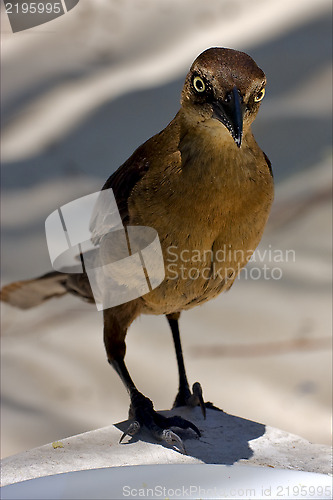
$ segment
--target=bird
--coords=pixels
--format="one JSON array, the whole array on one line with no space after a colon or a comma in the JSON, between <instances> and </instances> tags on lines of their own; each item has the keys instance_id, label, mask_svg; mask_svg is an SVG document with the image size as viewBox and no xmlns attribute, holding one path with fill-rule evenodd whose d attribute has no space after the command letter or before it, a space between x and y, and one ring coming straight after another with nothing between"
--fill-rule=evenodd
<instances>
[{"instance_id":1,"label":"bird","mask_svg":"<svg viewBox=\"0 0 333 500\"><path fill-rule=\"evenodd\" d=\"M197 426L179 416L166 417L155 411L153 402L137 388L125 363L126 344L125 340L128 329L134 320L142 314L165 315L171 330L177 359L179 386L173 407L188 406L199 406L206 418L206 405L200 383L196 382L190 387L186 373L179 329L179 319L182 312L204 303L230 288L260 242L270 211L274 195L274 185L271 163L254 138L251 128L265 94L266 75L247 53L228 48L213 47L203 51L193 62L186 77L181 93L180 108L173 120L161 131L142 144L107 180L101 191L112 188L124 226L148 226L157 230L164 258L165 277L159 286L140 297L104 310L104 343L108 362L116 371L127 389L130 402L129 414L130 422L120 441L146 427L156 439L185 453L184 443L175 429L191 429L200 437L201 433ZM49 298L71 293L90 302L94 300L86 273L69 274L53 271L38 278L9 284L2 289L1 300L22 309L36 306ZM100 242L101 247L108 253L108 239L105 235Z\"/></svg>"}]
</instances>

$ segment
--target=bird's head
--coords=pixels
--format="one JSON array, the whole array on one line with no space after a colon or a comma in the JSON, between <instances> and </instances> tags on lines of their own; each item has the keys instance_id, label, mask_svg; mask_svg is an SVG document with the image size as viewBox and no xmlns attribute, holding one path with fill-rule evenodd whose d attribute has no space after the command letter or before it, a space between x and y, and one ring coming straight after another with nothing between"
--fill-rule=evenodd
<instances>
[{"instance_id":1,"label":"bird's head","mask_svg":"<svg viewBox=\"0 0 333 500\"><path fill-rule=\"evenodd\" d=\"M241 147L243 132L253 122L265 93L266 78L264 73L249 55L243 52L224 48L211 48L201 53L193 63L185 81L182 93L181 102L183 111L188 120L194 123L200 123L215 130L218 127L232 137L236 145Z\"/></svg>"}]
</instances>

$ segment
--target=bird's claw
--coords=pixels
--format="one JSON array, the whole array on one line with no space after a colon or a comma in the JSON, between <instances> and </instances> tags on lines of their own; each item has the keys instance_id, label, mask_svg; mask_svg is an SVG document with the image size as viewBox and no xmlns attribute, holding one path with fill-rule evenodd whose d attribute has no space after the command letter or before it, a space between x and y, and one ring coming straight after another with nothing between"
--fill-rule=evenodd
<instances>
[{"instance_id":1,"label":"bird's claw","mask_svg":"<svg viewBox=\"0 0 333 500\"><path fill-rule=\"evenodd\" d=\"M135 421L131 423L127 429L122 435L119 441L119 445L127 435L132 436L133 436L140 430L141 426L139 422L135 420Z\"/></svg>"},{"instance_id":2,"label":"bird's claw","mask_svg":"<svg viewBox=\"0 0 333 500\"><path fill-rule=\"evenodd\" d=\"M130 410L130 415L134 419L126 430L122 435L119 442L121 443L126 436L134 436L142 427L146 427L158 441L164 441L169 445L175 447L184 454L187 454L182 440L176 433L171 430L171 427L177 427L183 429L192 429L200 438L201 434L200 431L193 423L178 416L166 417L158 413L153 409L153 405L151 401L140 393L136 393L132 399Z\"/></svg>"},{"instance_id":3,"label":"bird's claw","mask_svg":"<svg viewBox=\"0 0 333 500\"><path fill-rule=\"evenodd\" d=\"M202 388L199 382L197 382L193 384L192 388L193 396L195 396L197 398L199 406L200 406L204 419L206 418L206 406L203 397L203 393Z\"/></svg>"},{"instance_id":4,"label":"bird's claw","mask_svg":"<svg viewBox=\"0 0 333 500\"><path fill-rule=\"evenodd\" d=\"M162 433L161 438L168 444L173 447L174 446L175 446L185 455L187 455L187 453L183 442L179 436L174 432L169 429L166 429L162 431Z\"/></svg>"},{"instance_id":5,"label":"bird's claw","mask_svg":"<svg viewBox=\"0 0 333 500\"><path fill-rule=\"evenodd\" d=\"M164 417L162 418L166 418L166 422L160 425L164 428L175 427L177 427L182 429L186 429L190 428L199 436L197 437L201 437L201 435L200 431L195 424L179 416L174 416L168 418Z\"/></svg>"},{"instance_id":6,"label":"bird's claw","mask_svg":"<svg viewBox=\"0 0 333 500\"><path fill-rule=\"evenodd\" d=\"M203 393L202 388L199 382L195 382L192 387L192 394L188 386L179 391L174 403L173 407L186 406L193 408L197 406L200 406L203 417L206 418L206 405L203 398Z\"/></svg>"}]
</instances>

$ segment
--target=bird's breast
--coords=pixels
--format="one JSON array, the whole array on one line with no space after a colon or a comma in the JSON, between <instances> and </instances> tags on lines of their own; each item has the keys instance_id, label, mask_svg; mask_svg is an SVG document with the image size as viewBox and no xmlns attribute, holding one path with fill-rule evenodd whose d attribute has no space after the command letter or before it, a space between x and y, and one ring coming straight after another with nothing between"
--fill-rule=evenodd
<instances>
[{"instance_id":1,"label":"bird's breast","mask_svg":"<svg viewBox=\"0 0 333 500\"><path fill-rule=\"evenodd\" d=\"M162 284L143 298L146 304L147 312L158 314L167 313L190 308L215 296L222 291L229 288L241 269L245 265L260 241L273 198L273 186L271 176L260 151L258 165L252 150L246 151L240 156L237 150L228 156L219 151L195 155L191 160L182 165L174 158L159 177L153 170L145 180L133 206L135 213L134 222L153 227L157 230L161 243L165 266L165 278Z\"/></svg>"}]
</instances>

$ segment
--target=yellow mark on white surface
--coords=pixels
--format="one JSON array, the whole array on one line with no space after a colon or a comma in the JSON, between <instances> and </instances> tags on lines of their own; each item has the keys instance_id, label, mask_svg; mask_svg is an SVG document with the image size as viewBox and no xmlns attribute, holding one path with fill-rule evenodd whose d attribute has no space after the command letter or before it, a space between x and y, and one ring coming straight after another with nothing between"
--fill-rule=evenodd
<instances>
[{"instance_id":1,"label":"yellow mark on white surface","mask_svg":"<svg viewBox=\"0 0 333 500\"><path fill-rule=\"evenodd\" d=\"M52 443L52 447L55 449L60 448L64 448L64 446L62 442L61 441L57 441Z\"/></svg>"}]
</instances>

